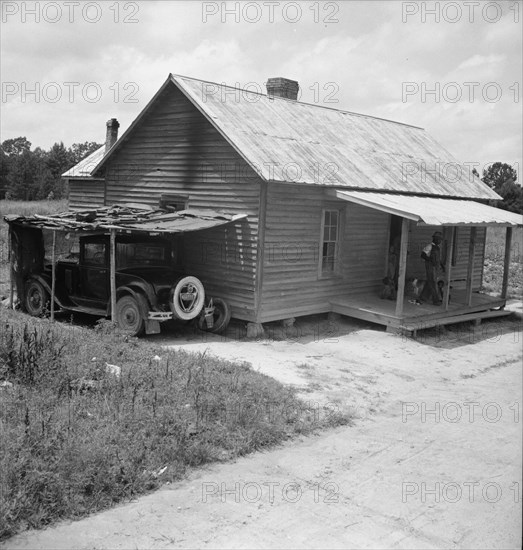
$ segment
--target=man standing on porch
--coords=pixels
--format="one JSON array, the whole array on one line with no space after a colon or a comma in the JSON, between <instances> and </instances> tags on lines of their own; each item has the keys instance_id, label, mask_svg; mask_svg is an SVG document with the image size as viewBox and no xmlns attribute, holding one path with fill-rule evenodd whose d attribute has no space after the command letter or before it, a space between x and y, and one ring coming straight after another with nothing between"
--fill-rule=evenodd
<instances>
[{"instance_id":1,"label":"man standing on porch","mask_svg":"<svg viewBox=\"0 0 523 550\"><path fill-rule=\"evenodd\" d=\"M441 250L440 245L442 241L442 232L436 231L432 237L432 243L426 246L423 250L421 256L425 262L426 274L426 284L420 297L420 300L432 299L433 305L441 305L442 303L441 295L437 285L438 277L445 269L445 267L441 259Z\"/></svg>"}]
</instances>

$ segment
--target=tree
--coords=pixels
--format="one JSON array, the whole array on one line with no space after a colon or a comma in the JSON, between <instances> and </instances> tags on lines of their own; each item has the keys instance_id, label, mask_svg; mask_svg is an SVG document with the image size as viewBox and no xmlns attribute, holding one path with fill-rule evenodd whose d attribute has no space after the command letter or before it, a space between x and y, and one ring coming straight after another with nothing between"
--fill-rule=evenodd
<instances>
[{"instance_id":1,"label":"tree","mask_svg":"<svg viewBox=\"0 0 523 550\"><path fill-rule=\"evenodd\" d=\"M38 187L45 171L45 162L43 162L41 157L28 150L23 150L21 153L11 157L9 164L9 171L7 175L6 182L7 191L6 196L11 199L20 200L36 200L38 193Z\"/></svg>"},{"instance_id":2,"label":"tree","mask_svg":"<svg viewBox=\"0 0 523 550\"><path fill-rule=\"evenodd\" d=\"M82 143L74 143L68 150L69 157L71 162L71 166L73 166L85 158L93 152L101 147L103 145L95 142L89 142L87 141Z\"/></svg>"},{"instance_id":3,"label":"tree","mask_svg":"<svg viewBox=\"0 0 523 550\"><path fill-rule=\"evenodd\" d=\"M7 189L7 177L9 173L10 165L10 161L8 155L4 151L2 147L0 147L0 199L4 199Z\"/></svg>"},{"instance_id":4,"label":"tree","mask_svg":"<svg viewBox=\"0 0 523 550\"><path fill-rule=\"evenodd\" d=\"M101 146L101 144L90 142L76 143L67 149L62 142L56 143L47 151L38 147L31 151L31 143L24 136L6 140L0 145L0 198L8 198L16 200L37 200L51 198L61 198L67 195L61 175Z\"/></svg>"},{"instance_id":5,"label":"tree","mask_svg":"<svg viewBox=\"0 0 523 550\"><path fill-rule=\"evenodd\" d=\"M500 190L505 182L511 180L516 183L517 179L517 171L510 165L505 163L497 162L487 167L489 168L483 170L483 176L482 181L497 192Z\"/></svg>"},{"instance_id":6,"label":"tree","mask_svg":"<svg viewBox=\"0 0 523 550\"><path fill-rule=\"evenodd\" d=\"M21 155L25 151L30 151L31 143L24 137L17 137L17 138L5 140L1 146L3 152L8 156L17 156Z\"/></svg>"},{"instance_id":7,"label":"tree","mask_svg":"<svg viewBox=\"0 0 523 550\"><path fill-rule=\"evenodd\" d=\"M517 213L523 214L523 189L520 184L516 184L517 178L517 171L511 165L504 163L496 162L483 171L483 176L482 181L486 183L500 195L503 200L498 203L496 207L506 210Z\"/></svg>"},{"instance_id":8,"label":"tree","mask_svg":"<svg viewBox=\"0 0 523 550\"><path fill-rule=\"evenodd\" d=\"M521 186L516 184L512 180L508 180L503 183L501 189L497 192L504 198L499 205L499 207L512 212L523 214L523 190Z\"/></svg>"}]
</instances>

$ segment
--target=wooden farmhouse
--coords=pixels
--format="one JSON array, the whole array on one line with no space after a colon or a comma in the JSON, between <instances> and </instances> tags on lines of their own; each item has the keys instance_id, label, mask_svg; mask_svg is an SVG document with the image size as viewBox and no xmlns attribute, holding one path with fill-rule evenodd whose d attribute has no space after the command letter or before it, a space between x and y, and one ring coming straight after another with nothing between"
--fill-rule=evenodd
<instances>
[{"instance_id":1,"label":"wooden farmhouse","mask_svg":"<svg viewBox=\"0 0 523 550\"><path fill-rule=\"evenodd\" d=\"M220 296L230 304L234 318L257 324L312 314L332 312L380 323L392 329L414 330L436 325L504 314L512 227L521 224L522 217L484 204L500 198L420 127L297 101L298 83L284 79L269 79L267 95L171 74L122 137L117 140L118 122L112 118L107 124L107 143L62 176L68 180L71 210L139 202L156 207L209 209L247 215L243 220L210 230L185 233L181 247L186 268L204 281L208 294ZM443 305L414 304L405 291L405 282L412 277L425 278L425 266L420 254L436 229L443 233L447 282ZM487 226L507 226L503 293L497 297L480 293ZM379 296L393 247L398 258L398 287L396 300L382 300Z\"/></svg>"}]
</instances>

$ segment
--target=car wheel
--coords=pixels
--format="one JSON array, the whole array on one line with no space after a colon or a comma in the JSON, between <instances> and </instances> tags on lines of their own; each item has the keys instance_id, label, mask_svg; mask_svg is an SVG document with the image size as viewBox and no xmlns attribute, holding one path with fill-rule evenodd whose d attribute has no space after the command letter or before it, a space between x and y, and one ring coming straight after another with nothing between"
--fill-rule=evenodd
<instances>
[{"instance_id":1,"label":"car wheel","mask_svg":"<svg viewBox=\"0 0 523 550\"><path fill-rule=\"evenodd\" d=\"M49 308L50 297L48 292L40 282L34 279L28 281L25 290L25 298L24 303L26 311L32 316L39 317L43 316Z\"/></svg>"},{"instance_id":2,"label":"car wheel","mask_svg":"<svg viewBox=\"0 0 523 550\"><path fill-rule=\"evenodd\" d=\"M171 289L169 299L171 311L176 319L185 320L190 320L196 318L202 310L205 299L205 293L203 285L199 279L193 276L187 276L181 278L175 283Z\"/></svg>"},{"instance_id":3,"label":"car wheel","mask_svg":"<svg viewBox=\"0 0 523 550\"><path fill-rule=\"evenodd\" d=\"M214 311L213 316L213 326L208 329L205 319L205 315L202 313L198 319L198 328L201 330L214 333L220 333L226 329L231 319L231 311L227 303L223 300L219 298L213 298Z\"/></svg>"},{"instance_id":4,"label":"car wheel","mask_svg":"<svg viewBox=\"0 0 523 550\"><path fill-rule=\"evenodd\" d=\"M116 306L116 321L120 329L133 336L137 336L143 333L145 325L145 321L143 317L137 300L133 296L125 295L118 300Z\"/></svg>"}]
</instances>

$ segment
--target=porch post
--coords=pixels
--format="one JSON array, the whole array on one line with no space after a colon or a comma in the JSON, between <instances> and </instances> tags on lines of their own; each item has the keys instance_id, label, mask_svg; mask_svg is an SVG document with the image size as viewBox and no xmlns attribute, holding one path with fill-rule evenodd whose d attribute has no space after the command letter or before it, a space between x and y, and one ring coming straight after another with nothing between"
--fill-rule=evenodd
<instances>
[{"instance_id":1,"label":"porch post","mask_svg":"<svg viewBox=\"0 0 523 550\"><path fill-rule=\"evenodd\" d=\"M469 307L472 303L472 296L473 278L475 255L475 249L477 229L476 227L472 227L470 233L469 249L468 258L468 264L466 284L466 302Z\"/></svg>"},{"instance_id":2,"label":"porch post","mask_svg":"<svg viewBox=\"0 0 523 550\"><path fill-rule=\"evenodd\" d=\"M115 244L116 230L111 228L110 233L110 287L111 309L111 321L116 321L116 274L115 276L116 268L115 251L116 247Z\"/></svg>"},{"instance_id":3,"label":"porch post","mask_svg":"<svg viewBox=\"0 0 523 550\"><path fill-rule=\"evenodd\" d=\"M511 226L506 227L506 234L505 249L503 274L502 285L501 298L506 299L508 287L508 280L510 263L510 259L512 238L512 234L513 230Z\"/></svg>"},{"instance_id":4,"label":"porch post","mask_svg":"<svg viewBox=\"0 0 523 550\"><path fill-rule=\"evenodd\" d=\"M452 226L451 231L450 240L450 244L447 248L447 252L445 262L445 275L447 284L444 287L444 291L443 302L445 307L445 311L448 311L449 302L450 294L450 287L452 267L453 250L455 233L455 226Z\"/></svg>"},{"instance_id":5,"label":"porch post","mask_svg":"<svg viewBox=\"0 0 523 550\"><path fill-rule=\"evenodd\" d=\"M395 317L401 317L403 313L403 307L405 283L406 272L407 254L409 234L409 226L410 222L407 218L403 218L402 221L401 240L399 264L398 283L398 288L396 302Z\"/></svg>"},{"instance_id":6,"label":"porch post","mask_svg":"<svg viewBox=\"0 0 523 550\"><path fill-rule=\"evenodd\" d=\"M56 243L56 230L51 231L53 235L52 244L52 255L51 278L51 294L50 315L51 321L54 321L55 313L55 305L54 301L55 297L56 275L56 257L55 253Z\"/></svg>"}]
</instances>

